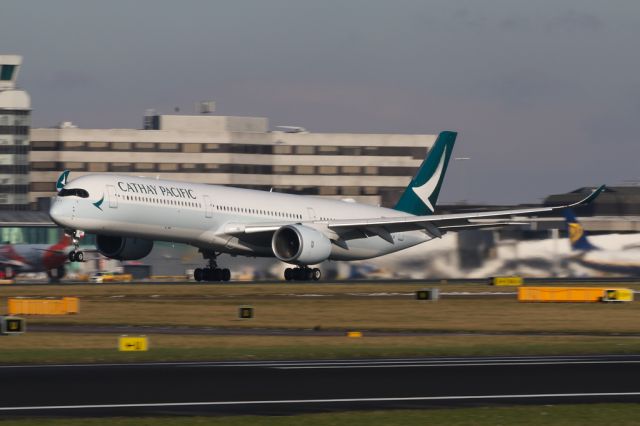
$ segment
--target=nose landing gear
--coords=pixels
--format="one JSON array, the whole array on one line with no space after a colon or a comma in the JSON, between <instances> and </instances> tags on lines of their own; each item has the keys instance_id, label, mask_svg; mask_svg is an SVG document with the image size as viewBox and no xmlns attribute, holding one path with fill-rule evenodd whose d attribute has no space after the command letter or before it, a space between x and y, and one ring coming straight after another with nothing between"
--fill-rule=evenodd
<instances>
[{"instance_id":1,"label":"nose landing gear","mask_svg":"<svg viewBox=\"0 0 640 426\"><path fill-rule=\"evenodd\" d=\"M320 269L316 268L310 268L306 266L301 267L293 268L286 268L284 275L286 281L318 281L321 277L321 273Z\"/></svg>"},{"instance_id":2,"label":"nose landing gear","mask_svg":"<svg viewBox=\"0 0 640 426\"><path fill-rule=\"evenodd\" d=\"M215 282L215 281L222 282L226 282L230 280L231 276L230 270L226 268L218 268L216 260L218 254L212 251L200 250L204 258L209 260L209 266L205 268L196 268L194 271L194 279L198 282L204 281Z\"/></svg>"},{"instance_id":3,"label":"nose landing gear","mask_svg":"<svg viewBox=\"0 0 640 426\"><path fill-rule=\"evenodd\" d=\"M80 239L84 237L84 231L74 230L72 231L64 231L72 237L72 244L74 248L68 255L69 262L84 262L84 253L79 250L79 245Z\"/></svg>"}]
</instances>

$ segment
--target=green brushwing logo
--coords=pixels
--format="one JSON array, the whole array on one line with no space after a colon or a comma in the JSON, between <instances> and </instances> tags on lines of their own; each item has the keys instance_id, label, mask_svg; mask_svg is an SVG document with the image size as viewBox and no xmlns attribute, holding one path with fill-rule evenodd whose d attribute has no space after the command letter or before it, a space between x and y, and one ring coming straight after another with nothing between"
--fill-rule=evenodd
<instances>
[{"instance_id":1,"label":"green brushwing logo","mask_svg":"<svg viewBox=\"0 0 640 426\"><path fill-rule=\"evenodd\" d=\"M102 210L101 206L104 201L104 193L102 197L98 202L92 203L95 207L102 211Z\"/></svg>"},{"instance_id":2,"label":"green brushwing logo","mask_svg":"<svg viewBox=\"0 0 640 426\"><path fill-rule=\"evenodd\" d=\"M68 170L64 170L60 175L57 180L56 183L56 190L59 192L67 184L68 178L70 171Z\"/></svg>"}]
</instances>

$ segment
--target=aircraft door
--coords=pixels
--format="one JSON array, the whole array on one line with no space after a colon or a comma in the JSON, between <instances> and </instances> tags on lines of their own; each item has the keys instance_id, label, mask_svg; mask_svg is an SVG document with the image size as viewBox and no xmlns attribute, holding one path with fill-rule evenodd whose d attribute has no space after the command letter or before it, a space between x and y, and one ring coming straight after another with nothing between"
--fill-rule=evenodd
<instances>
[{"instance_id":1,"label":"aircraft door","mask_svg":"<svg viewBox=\"0 0 640 426\"><path fill-rule=\"evenodd\" d=\"M308 215L310 220L316 220L316 215L315 210L311 207L307 207Z\"/></svg>"},{"instance_id":2,"label":"aircraft door","mask_svg":"<svg viewBox=\"0 0 640 426\"><path fill-rule=\"evenodd\" d=\"M115 187L111 185L107 185L107 189L109 201L109 207L112 208L116 208L118 207L118 203L117 201Z\"/></svg>"},{"instance_id":3,"label":"aircraft door","mask_svg":"<svg viewBox=\"0 0 640 426\"><path fill-rule=\"evenodd\" d=\"M212 213L213 207L209 196L205 195L204 194L203 198L205 206L205 216L206 218L210 218L212 217Z\"/></svg>"}]
</instances>

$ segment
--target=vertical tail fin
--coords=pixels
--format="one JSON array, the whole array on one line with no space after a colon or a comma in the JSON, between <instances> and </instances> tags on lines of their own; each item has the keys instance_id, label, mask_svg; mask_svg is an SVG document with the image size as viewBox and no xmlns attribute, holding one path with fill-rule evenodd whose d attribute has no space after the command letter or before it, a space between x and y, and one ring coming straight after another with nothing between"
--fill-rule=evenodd
<instances>
[{"instance_id":1,"label":"vertical tail fin","mask_svg":"<svg viewBox=\"0 0 640 426\"><path fill-rule=\"evenodd\" d=\"M414 177L400 198L394 209L415 215L430 215L434 213L438 197L456 139L458 133L450 131L446 131L440 133L436 141Z\"/></svg>"},{"instance_id":2,"label":"vertical tail fin","mask_svg":"<svg viewBox=\"0 0 640 426\"><path fill-rule=\"evenodd\" d=\"M67 184L68 178L70 171L68 170L64 170L59 176L56 182L56 191L60 192L59 191L64 188L65 185Z\"/></svg>"},{"instance_id":3,"label":"vertical tail fin","mask_svg":"<svg viewBox=\"0 0 640 426\"><path fill-rule=\"evenodd\" d=\"M587 237L584 229L577 219L572 209L565 209L563 212L566 220L570 243L573 250L585 251L596 250L599 248L591 244Z\"/></svg>"}]
</instances>

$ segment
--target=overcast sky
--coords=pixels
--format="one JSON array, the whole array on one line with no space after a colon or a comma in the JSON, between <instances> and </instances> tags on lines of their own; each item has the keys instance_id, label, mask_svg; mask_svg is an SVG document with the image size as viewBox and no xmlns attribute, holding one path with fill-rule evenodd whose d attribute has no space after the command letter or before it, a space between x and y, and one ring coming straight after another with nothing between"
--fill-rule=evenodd
<instances>
[{"instance_id":1,"label":"overcast sky","mask_svg":"<svg viewBox=\"0 0 640 426\"><path fill-rule=\"evenodd\" d=\"M215 99L218 114L268 117L272 125L296 125L319 132L435 133L446 129L460 132L454 156L472 158L452 164L441 195L441 202L469 201L493 203L537 202L545 195L603 183L616 185L640 178L638 167L640 121L640 1L591 0L383 1L376 0L306 1L300 0L166 1L21 0L3 3L0 19L0 53L15 53L24 56L19 85L31 94L35 127L49 127L61 121L72 121L84 128L140 128L145 110L193 112L195 101Z\"/></svg>"}]
</instances>

